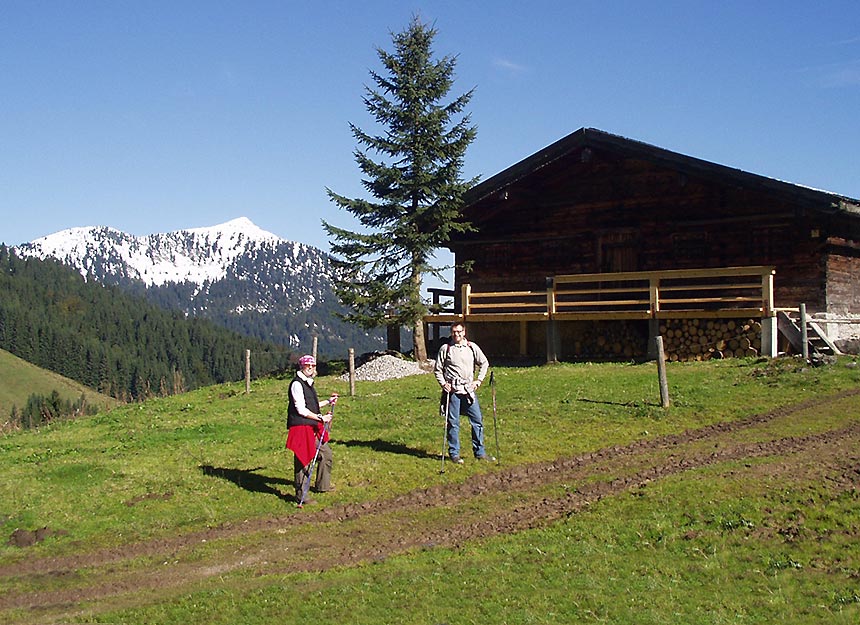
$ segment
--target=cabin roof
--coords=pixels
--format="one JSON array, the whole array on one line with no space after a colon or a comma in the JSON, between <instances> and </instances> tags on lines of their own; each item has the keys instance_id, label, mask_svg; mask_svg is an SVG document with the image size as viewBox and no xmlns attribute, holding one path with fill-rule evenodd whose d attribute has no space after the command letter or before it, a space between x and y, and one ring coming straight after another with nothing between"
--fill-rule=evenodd
<instances>
[{"instance_id":1,"label":"cabin roof","mask_svg":"<svg viewBox=\"0 0 860 625\"><path fill-rule=\"evenodd\" d=\"M785 196L823 212L852 214L860 219L860 201L849 197L752 173L689 156L593 128L581 128L471 188L464 196L465 210L484 199L499 193L546 166L566 157L574 156L587 148L601 149L627 157L640 159L657 163L684 173L698 175L775 193Z\"/></svg>"}]
</instances>

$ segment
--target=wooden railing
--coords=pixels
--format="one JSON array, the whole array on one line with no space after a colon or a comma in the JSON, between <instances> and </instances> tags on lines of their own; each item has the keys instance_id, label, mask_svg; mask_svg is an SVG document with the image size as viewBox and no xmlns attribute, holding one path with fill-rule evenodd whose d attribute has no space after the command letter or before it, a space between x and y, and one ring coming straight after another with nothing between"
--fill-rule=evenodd
<instances>
[{"instance_id":1,"label":"wooden railing","mask_svg":"<svg viewBox=\"0 0 860 625\"><path fill-rule=\"evenodd\" d=\"M766 265L712 269L678 270L567 275L559 275L548 279L548 288L544 291L531 290L495 292L476 292L467 284L463 285L461 295L461 312L445 311L428 316L425 320L434 324L459 320L482 321L501 321L680 318L691 317L769 317L774 315L773 284L774 268Z\"/></svg>"}]
</instances>

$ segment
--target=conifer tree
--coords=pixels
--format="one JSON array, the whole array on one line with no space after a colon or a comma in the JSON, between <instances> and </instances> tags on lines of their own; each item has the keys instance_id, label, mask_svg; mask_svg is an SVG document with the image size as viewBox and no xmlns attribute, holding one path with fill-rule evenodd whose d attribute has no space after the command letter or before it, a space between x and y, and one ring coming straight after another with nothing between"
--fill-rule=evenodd
<instances>
[{"instance_id":1,"label":"conifer tree","mask_svg":"<svg viewBox=\"0 0 860 625\"><path fill-rule=\"evenodd\" d=\"M362 184L373 200L346 197L327 189L330 199L357 218L362 227L360 232L341 229L323 220L340 272L334 287L339 300L350 310L344 318L366 329L387 325L412 327L414 356L420 362L427 358L422 317L428 311L421 297L422 279L427 273L438 277L445 268L432 266L433 253L448 241L451 233L468 231L471 227L461 219L462 194L476 181L462 181L461 171L466 150L477 134L468 114L463 113L472 96L473 90L448 101L447 96L453 84L456 56L433 60L432 43L437 31L414 15L405 31L392 35L393 53L376 48L385 73L369 72L376 89L365 86L364 105L383 130L378 134L369 133L350 123L350 128L359 145L353 154L362 174Z\"/></svg>"}]
</instances>

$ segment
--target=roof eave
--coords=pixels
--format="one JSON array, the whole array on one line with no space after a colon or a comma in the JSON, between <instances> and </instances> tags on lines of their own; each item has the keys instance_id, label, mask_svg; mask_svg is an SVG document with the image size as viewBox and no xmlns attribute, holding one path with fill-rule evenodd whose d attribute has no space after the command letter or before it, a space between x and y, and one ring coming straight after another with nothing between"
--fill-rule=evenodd
<instances>
[{"instance_id":1,"label":"roof eave","mask_svg":"<svg viewBox=\"0 0 860 625\"><path fill-rule=\"evenodd\" d=\"M860 201L834 193L779 180L686 155L593 128L581 128L502 171L472 188L464 195L464 205L469 206L500 192L521 179L580 148L589 147L607 147L650 160L666 163L688 173L717 174L748 184L790 195L823 209L829 206L834 210L844 210L849 213L860 214Z\"/></svg>"}]
</instances>

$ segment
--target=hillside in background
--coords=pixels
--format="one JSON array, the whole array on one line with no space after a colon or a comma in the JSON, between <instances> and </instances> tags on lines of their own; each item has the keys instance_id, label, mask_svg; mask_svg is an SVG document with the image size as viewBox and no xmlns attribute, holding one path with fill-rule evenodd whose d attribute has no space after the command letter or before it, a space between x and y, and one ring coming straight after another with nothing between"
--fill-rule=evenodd
<instances>
[{"instance_id":1,"label":"hillside in background","mask_svg":"<svg viewBox=\"0 0 860 625\"><path fill-rule=\"evenodd\" d=\"M62 399L71 402L77 401L82 395L88 404L103 409L114 407L118 403L115 399L99 393L79 383L25 361L4 350L0 349L0 411L0 431L2 431L14 407L20 410L25 406L31 394L49 396L56 390Z\"/></svg>"},{"instance_id":2,"label":"hillside in background","mask_svg":"<svg viewBox=\"0 0 860 625\"><path fill-rule=\"evenodd\" d=\"M206 319L241 334L288 347L296 351L309 351L315 335L318 339L318 352L323 357L344 358L350 346L360 353L384 348L383 332L369 333L341 320L337 315L344 311L332 290L334 271L330 256L311 246L283 239L261 229L244 217L220 225L138 237L107 227L74 228L53 234L14 248L21 257L53 258L74 269L86 278L145 298L163 308Z\"/></svg>"},{"instance_id":3,"label":"hillside in background","mask_svg":"<svg viewBox=\"0 0 860 625\"><path fill-rule=\"evenodd\" d=\"M54 260L18 257L13 250L0 245L0 347L31 363L62 375L107 395L123 400L176 393L215 383L239 380L244 377L244 356L246 348L252 351L252 376L264 375L289 367L290 350L229 331L205 319L189 318L179 311L170 312L121 290L85 280L78 272Z\"/></svg>"}]
</instances>

